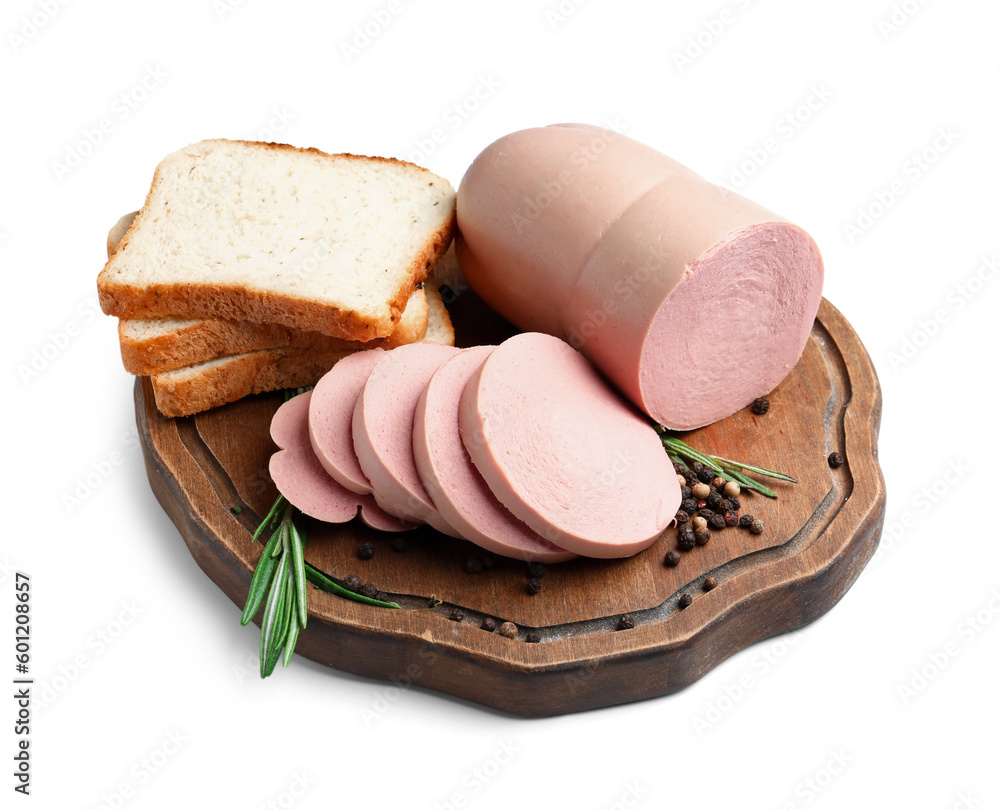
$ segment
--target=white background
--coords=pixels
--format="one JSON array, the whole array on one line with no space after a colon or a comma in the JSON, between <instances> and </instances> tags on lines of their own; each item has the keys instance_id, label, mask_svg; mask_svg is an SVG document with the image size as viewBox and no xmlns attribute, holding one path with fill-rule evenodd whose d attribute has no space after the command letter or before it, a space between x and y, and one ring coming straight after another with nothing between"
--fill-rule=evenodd
<instances>
[{"instance_id":1,"label":"white background","mask_svg":"<svg viewBox=\"0 0 1000 810\"><path fill-rule=\"evenodd\" d=\"M349 3L183 0L165 3L7 1L1 14L0 257L7 304L3 321L6 526L2 534L3 645L12 646L13 569L32 575L35 689L33 798L36 807L333 806L445 807L458 793L468 807L909 807L1000 806L997 749L1000 582L995 496L998 280L985 263L1000 252L998 188L1000 6L986 0L807 3L790 0L610 3L445 2ZM96 312L95 277L103 264L106 229L123 213L140 207L155 165L166 154L203 137L262 138L331 150L413 158L458 184L468 163L488 143L511 130L561 121L608 122L803 225L820 244L827 266L825 296L848 316L875 360L886 396L880 450L890 498L879 555L833 612L802 631L743 651L675 696L561 718L527 721L419 689L399 692L298 659L264 683L255 675L256 627L239 627L239 611L201 572L150 492L134 433L131 378L121 369L114 321ZM2 793L10 797L13 704L2 707ZM353 54L344 49L380 9L387 24ZM120 460L76 505L69 501L86 475ZM110 128L91 149L87 133L109 118ZM11 651L3 647L1 673L12 673ZM444 143L420 143L440 126ZM497 766L501 745L515 752Z\"/></svg>"}]
</instances>

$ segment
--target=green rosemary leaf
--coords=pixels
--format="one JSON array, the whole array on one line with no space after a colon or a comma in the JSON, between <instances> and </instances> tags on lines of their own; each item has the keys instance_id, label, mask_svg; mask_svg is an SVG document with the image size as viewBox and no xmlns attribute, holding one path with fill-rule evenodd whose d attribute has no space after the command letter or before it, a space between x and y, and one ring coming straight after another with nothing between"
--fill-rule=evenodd
<instances>
[{"instance_id":1,"label":"green rosemary leaf","mask_svg":"<svg viewBox=\"0 0 1000 810\"><path fill-rule=\"evenodd\" d=\"M737 470L727 470L722 474L726 477L739 483L742 487L759 493L771 498L778 498L778 494L763 484L743 474Z\"/></svg>"},{"instance_id":2,"label":"green rosemary leaf","mask_svg":"<svg viewBox=\"0 0 1000 810\"><path fill-rule=\"evenodd\" d=\"M400 609L398 604L369 598L344 588L307 562L305 566L305 574L308 581L315 585L318 589L362 603L380 607Z\"/></svg>"},{"instance_id":3,"label":"green rosemary leaf","mask_svg":"<svg viewBox=\"0 0 1000 810\"><path fill-rule=\"evenodd\" d=\"M291 562L286 567L286 573L282 597L280 618L278 626L279 631L274 640L274 648L279 651L283 646L288 635L289 625L295 621L294 613L295 609L294 601L295 593L293 585L294 577L292 570L293 566Z\"/></svg>"},{"instance_id":4,"label":"green rosemary leaf","mask_svg":"<svg viewBox=\"0 0 1000 810\"><path fill-rule=\"evenodd\" d=\"M257 612L271 583L273 573L277 562L272 555L273 547L278 544L279 538L277 531L265 546L257 565L251 582L247 599L241 619L241 624L245 626L250 623Z\"/></svg>"},{"instance_id":5,"label":"green rosemary leaf","mask_svg":"<svg viewBox=\"0 0 1000 810\"><path fill-rule=\"evenodd\" d=\"M285 642L283 661L283 667L287 667L291 660L300 630L298 621L292 621L289 628L288 636Z\"/></svg>"},{"instance_id":6,"label":"green rosemary leaf","mask_svg":"<svg viewBox=\"0 0 1000 810\"><path fill-rule=\"evenodd\" d=\"M273 638L277 630L276 625L285 576L285 572L287 565L287 557L282 555L277 565L265 608L261 628L260 656L261 678L267 678L267 661L271 651Z\"/></svg>"},{"instance_id":7,"label":"green rosemary leaf","mask_svg":"<svg viewBox=\"0 0 1000 810\"><path fill-rule=\"evenodd\" d=\"M715 459L725 468L734 468L741 471L751 472L791 483L798 483L796 479L786 474L727 459L717 456L711 456Z\"/></svg>"},{"instance_id":8,"label":"green rosemary leaf","mask_svg":"<svg viewBox=\"0 0 1000 810\"><path fill-rule=\"evenodd\" d=\"M302 628L306 628L307 618L307 597L304 552L304 539L294 523L290 523L290 544L292 555L294 579L295 602L297 610L297 622Z\"/></svg>"},{"instance_id":9,"label":"green rosemary leaf","mask_svg":"<svg viewBox=\"0 0 1000 810\"><path fill-rule=\"evenodd\" d=\"M681 440L670 437L663 436L661 439L663 444L667 447L672 449L677 453L694 461L698 461L713 470L719 473L723 472L722 467L709 456L698 451L690 447Z\"/></svg>"},{"instance_id":10,"label":"green rosemary leaf","mask_svg":"<svg viewBox=\"0 0 1000 810\"><path fill-rule=\"evenodd\" d=\"M264 530L265 526L272 522L277 513L279 513L285 501L284 497L280 494L254 533L252 538L252 542L256 542Z\"/></svg>"}]
</instances>

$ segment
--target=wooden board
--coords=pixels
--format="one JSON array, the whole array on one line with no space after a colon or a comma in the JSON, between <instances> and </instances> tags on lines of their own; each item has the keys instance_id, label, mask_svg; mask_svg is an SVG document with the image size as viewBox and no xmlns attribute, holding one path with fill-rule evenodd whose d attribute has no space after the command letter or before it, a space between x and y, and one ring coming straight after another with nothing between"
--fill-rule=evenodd
<instances>
[{"instance_id":1,"label":"wooden board","mask_svg":"<svg viewBox=\"0 0 1000 810\"><path fill-rule=\"evenodd\" d=\"M297 653L353 674L417 684L526 716L554 715L663 695L690 684L733 653L764 638L799 627L825 613L845 594L874 552L884 519L885 493L876 448L882 397L868 354L843 316L824 300L801 361L771 397L771 411L756 417L747 410L684 437L695 448L795 474L798 485L778 485L779 501L749 494L742 497L743 510L763 519L768 527L760 536L735 528L713 533L709 544L684 553L677 568L663 566L664 553L675 546L675 530L668 530L651 548L632 558L614 561L582 560L546 567L541 594L527 595L525 563L495 557L495 565L475 574L465 572L464 561L481 553L476 547L425 528L407 534L408 548L403 554L390 549L391 538L360 524L328 525L308 520L307 561L338 579L352 573L384 590L407 609L387 610L363 605L309 588L309 625L298 640ZM251 533L277 495L266 469L274 447L267 434L270 418L283 399L280 394L260 395L192 417L168 420L156 411L147 379L135 384L137 420L151 486L200 566L240 608L261 548L250 543ZM460 345L494 342L512 330L467 292L452 307ZM516 623L520 632L513 640L479 629L484 616ZM357 547L368 540L377 548L373 559L358 560ZM826 456L836 449L847 463L831 471ZM616 630L620 615L632 615L635 628ZM716 577L717 588L703 591L706 576ZM540 643L525 642L528 630L540 633ZM694 598L689 608L678 606L682 593ZM465 613L462 622L449 618L457 607ZM432 594L441 604L428 608Z\"/></svg>"}]
</instances>

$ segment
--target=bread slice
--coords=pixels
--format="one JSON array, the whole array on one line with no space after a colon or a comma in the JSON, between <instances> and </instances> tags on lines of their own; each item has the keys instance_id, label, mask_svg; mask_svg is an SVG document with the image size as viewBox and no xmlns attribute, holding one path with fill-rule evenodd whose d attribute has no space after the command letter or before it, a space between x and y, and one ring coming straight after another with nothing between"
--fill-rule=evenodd
<instances>
[{"instance_id":1,"label":"bread slice","mask_svg":"<svg viewBox=\"0 0 1000 810\"><path fill-rule=\"evenodd\" d=\"M219 358L180 369L154 375L150 378L157 407L164 415L172 417L189 415L241 399L247 395L285 388L296 388L315 384L339 359L350 354L351 350L320 352L306 349L280 348ZM426 340L454 345L454 333L451 322L436 285L429 282L425 287L429 316Z\"/></svg>"},{"instance_id":2,"label":"bread slice","mask_svg":"<svg viewBox=\"0 0 1000 810\"><path fill-rule=\"evenodd\" d=\"M273 348L310 348L324 353L363 348L389 348L422 340L426 332L428 315L427 300L422 288L412 294L396 329L390 337L363 344L313 332L305 332L276 324L258 324L247 321L166 318L160 319L120 319L118 332L123 363L128 373L144 376L165 372L220 357ZM107 239L108 256L113 255L138 212L124 215L110 230Z\"/></svg>"},{"instance_id":3,"label":"bread slice","mask_svg":"<svg viewBox=\"0 0 1000 810\"><path fill-rule=\"evenodd\" d=\"M411 294L448 247L454 227L455 192L447 181L420 167L393 159L326 154L314 149L238 141L213 140L196 143L165 158L157 168L145 204L97 279L103 312L123 318L177 317L240 320L277 324L347 339L364 341L391 336Z\"/></svg>"}]
</instances>

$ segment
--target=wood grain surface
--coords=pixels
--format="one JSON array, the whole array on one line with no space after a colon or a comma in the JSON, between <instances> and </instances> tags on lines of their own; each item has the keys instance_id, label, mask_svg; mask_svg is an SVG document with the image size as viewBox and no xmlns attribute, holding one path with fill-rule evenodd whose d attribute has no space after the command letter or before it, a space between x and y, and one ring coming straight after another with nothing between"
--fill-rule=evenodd
<instances>
[{"instance_id":1,"label":"wood grain surface","mask_svg":"<svg viewBox=\"0 0 1000 810\"><path fill-rule=\"evenodd\" d=\"M407 551L391 551L392 538L360 524L330 525L307 520L306 560L337 579L352 573L391 595L405 610L376 609L309 588L309 624L298 640L297 653L341 670L381 679L400 679L528 717L554 715L663 695L688 685L735 652L762 639L800 627L829 610L848 590L874 552L884 519L885 490L876 455L882 393L865 348L842 315L824 299L802 359L772 396L769 413L757 417L747 410L683 437L699 450L790 472L799 484L777 484L778 501L751 494L741 496L743 510L763 519L767 527L760 536L735 528L713 533L709 544L684 553L678 567L663 566L664 553L676 546L673 528L639 556L617 561L581 560L546 566L540 594L526 594L526 564L492 556L492 566L472 575L464 570L467 559L483 555L475 546L424 528L406 534ZM266 469L274 447L267 434L270 418L283 399L281 394L261 395L191 417L170 419L157 413L147 379L135 384L136 414L151 487L201 567L240 608L261 547L250 543L250 535L277 495ZM451 306L460 345L497 341L514 331L467 292ZM483 617L515 622L520 632L513 639L479 629ZM356 553L363 541L375 545L375 557L362 562ZM826 457L837 450L847 463L832 471ZM617 631L620 616L632 615L636 627ZM709 575L719 582L710 592L701 587ZM529 630L541 635L539 644L524 641ZM694 598L689 608L678 605L682 593ZM460 622L450 618L457 607L465 614Z\"/></svg>"}]
</instances>

